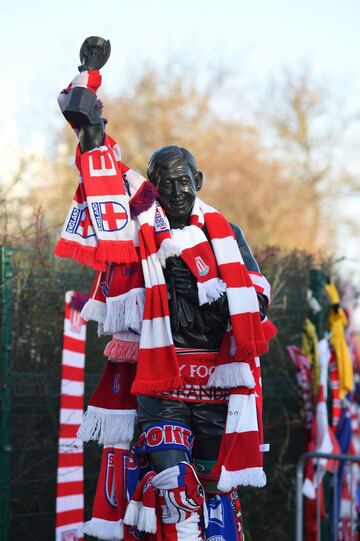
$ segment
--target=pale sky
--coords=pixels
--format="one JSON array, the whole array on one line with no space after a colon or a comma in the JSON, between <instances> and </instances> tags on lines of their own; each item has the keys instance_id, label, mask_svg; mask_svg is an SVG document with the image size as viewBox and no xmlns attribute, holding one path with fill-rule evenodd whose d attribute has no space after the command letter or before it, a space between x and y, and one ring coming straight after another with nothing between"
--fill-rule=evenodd
<instances>
[{"instance_id":1,"label":"pale sky","mask_svg":"<svg viewBox=\"0 0 360 541\"><path fill-rule=\"evenodd\" d=\"M352 87L353 96L360 90L359 65L360 37L360 0L176 0L116 0L88 1L19 0L10 2L1 0L2 42L2 80L0 94L2 106L2 130L10 119L16 119L22 138L32 132L51 130L61 118L57 109L56 98L58 91L68 83L77 71L79 47L87 35L100 35L112 41L112 57L103 72L106 91L113 92L125 82L129 66L137 66L147 60L153 63L165 63L170 53L189 62L194 59L200 70L211 67L212 62L225 62L260 86L265 77L278 71L284 65L289 66L304 60L311 62L315 73L328 74Z\"/></svg>"},{"instance_id":2,"label":"pale sky","mask_svg":"<svg viewBox=\"0 0 360 541\"><path fill-rule=\"evenodd\" d=\"M1 0L1 21L2 49L0 98L2 106L0 125L0 138L6 138L16 123L18 136L25 145L30 145L34 138L53 141L55 131L64 123L55 100L59 90L68 84L77 72L79 47L86 36L98 35L111 40L112 52L109 62L103 70L103 85L108 93L113 93L126 84L129 71L146 63L165 64L170 55L190 63L194 61L200 70L211 70L212 64L225 64L241 74L255 93L269 76L276 75L285 66L292 66L305 61L311 64L313 73L318 77L331 78L344 88L345 94L353 104L355 111L360 110L360 77L359 72L360 32L360 0L121 0L83 1ZM349 254L360 259L356 248L350 247ZM355 169L360 169L360 160L354 159Z\"/></svg>"}]
</instances>

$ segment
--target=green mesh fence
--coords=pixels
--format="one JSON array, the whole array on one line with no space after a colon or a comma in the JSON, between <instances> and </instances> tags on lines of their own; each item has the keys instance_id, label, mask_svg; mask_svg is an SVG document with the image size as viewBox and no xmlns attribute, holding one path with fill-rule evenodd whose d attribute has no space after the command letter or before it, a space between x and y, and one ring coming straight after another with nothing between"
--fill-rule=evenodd
<instances>
[{"instance_id":1,"label":"green mesh fence","mask_svg":"<svg viewBox=\"0 0 360 541\"><path fill-rule=\"evenodd\" d=\"M92 277L90 269L49 257L45 263L32 251L2 247L0 294L1 317L0 400L1 429L0 434L0 541L17 541L21 540L48 541L54 538L58 422L64 299L65 291L75 289L85 293L90 289ZM296 252L282 257L275 252L268 251L258 255L263 271L273 284L274 298L271 313L272 319L279 328L279 333L272 345L270 353L262 359L264 398L265 441L271 444L271 452L264 458L269 483L266 489L256 490L249 488L240 491L248 539L258 541L268 538L284 541L293 538L294 482L295 462L303 451L302 442L301 398L297 389L293 370L285 354L285 346L290 343L299 343L302 323L307 314L306 293L308 274L313 262L310 257ZM86 398L92 392L102 370L104 341L97 338L96 326L89 322L86 349ZM100 457L99 448L95 445L85 445L85 495L86 519L90 516Z\"/></svg>"}]
</instances>

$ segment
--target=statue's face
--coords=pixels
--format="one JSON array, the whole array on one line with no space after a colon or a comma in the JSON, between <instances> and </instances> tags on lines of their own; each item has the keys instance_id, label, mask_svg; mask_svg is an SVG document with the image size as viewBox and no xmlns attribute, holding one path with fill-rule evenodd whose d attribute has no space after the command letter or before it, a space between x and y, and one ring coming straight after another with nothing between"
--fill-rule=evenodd
<instances>
[{"instance_id":1,"label":"statue's face","mask_svg":"<svg viewBox=\"0 0 360 541\"><path fill-rule=\"evenodd\" d=\"M198 180L187 163L179 161L169 169L163 168L158 172L158 182L157 187L159 195L159 202L164 209L169 219L185 219L189 217L195 201L197 190L200 188Z\"/></svg>"}]
</instances>

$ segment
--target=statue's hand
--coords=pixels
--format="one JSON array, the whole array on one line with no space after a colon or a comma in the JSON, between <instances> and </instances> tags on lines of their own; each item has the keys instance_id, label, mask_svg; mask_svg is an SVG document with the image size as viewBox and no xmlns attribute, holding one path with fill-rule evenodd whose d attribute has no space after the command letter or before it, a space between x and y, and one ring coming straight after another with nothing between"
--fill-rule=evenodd
<instances>
[{"instance_id":1,"label":"statue's hand","mask_svg":"<svg viewBox=\"0 0 360 541\"><path fill-rule=\"evenodd\" d=\"M94 36L86 38L81 47L80 52L80 58L81 64L78 68L80 72L88 70L100 70L106 63L109 58L111 52L111 48L110 41L100 37Z\"/></svg>"},{"instance_id":2,"label":"statue's hand","mask_svg":"<svg viewBox=\"0 0 360 541\"><path fill-rule=\"evenodd\" d=\"M198 303L198 296L196 284L196 279L188 268L183 262L180 258L172 257L168 259L166 265L166 270L168 275L171 279L171 281L176 290L176 295L184 297L192 302Z\"/></svg>"}]
</instances>

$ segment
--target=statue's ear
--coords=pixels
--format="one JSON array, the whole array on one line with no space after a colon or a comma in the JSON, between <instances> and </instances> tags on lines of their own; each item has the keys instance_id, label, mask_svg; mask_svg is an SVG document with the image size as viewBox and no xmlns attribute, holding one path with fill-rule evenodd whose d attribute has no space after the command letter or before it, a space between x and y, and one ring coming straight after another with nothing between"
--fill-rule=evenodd
<instances>
[{"instance_id":1,"label":"statue's ear","mask_svg":"<svg viewBox=\"0 0 360 541\"><path fill-rule=\"evenodd\" d=\"M202 188L203 182L203 174L201 171L197 171L195 178L196 187L196 191L198 191Z\"/></svg>"}]
</instances>

